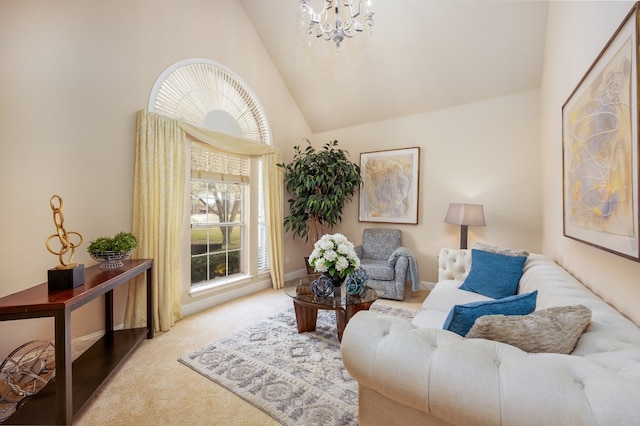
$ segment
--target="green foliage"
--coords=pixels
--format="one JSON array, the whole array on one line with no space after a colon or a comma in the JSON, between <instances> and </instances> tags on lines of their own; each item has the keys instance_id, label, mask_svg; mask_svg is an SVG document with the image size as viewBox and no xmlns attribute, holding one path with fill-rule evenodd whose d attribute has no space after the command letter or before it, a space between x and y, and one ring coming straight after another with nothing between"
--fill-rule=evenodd
<instances>
[{"instance_id":1,"label":"green foliage","mask_svg":"<svg viewBox=\"0 0 640 426\"><path fill-rule=\"evenodd\" d=\"M362 182L359 166L349 160L348 153L344 150L337 148L338 144L337 140L325 144L321 150L316 150L307 139L308 146L303 150L300 146L294 146L295 156L290 164L278 164L284 171L284 182L291 197L288 201L290 210L290 214L284 218L284 229L293 233L294 237L305 238L305 242L311 237L313 242L317 241L325 228L331 228L342 220L341 214L344 207L352 198L356 190Z\"/></svg>"},{"instance_id":2,"label":"green foliage","mask_svg":"<svg viewBox=\"0 0 640 426\"><path fill-rule=\"evenodd\" d=\"M212 280L219 277L223 278L236 273L240 273L240 254L238 251L226 252L211 254L211 253L200 256L192 256L191 261L191 284L194 285L208 280Z\"/></svg>"},{"instance_id":3,"label":"green foliage","mask_svg":"<svg viewBox=\"0 0 640 426\"><path fill-rule=\"evenodd\" d=\"M132 233L121 232L112 237L100 237L90 242L88 248L88 252L95 255L100 253L109 252L127 253L134 249L137 244L137 239Z\"/></svg>"}]
</instances>

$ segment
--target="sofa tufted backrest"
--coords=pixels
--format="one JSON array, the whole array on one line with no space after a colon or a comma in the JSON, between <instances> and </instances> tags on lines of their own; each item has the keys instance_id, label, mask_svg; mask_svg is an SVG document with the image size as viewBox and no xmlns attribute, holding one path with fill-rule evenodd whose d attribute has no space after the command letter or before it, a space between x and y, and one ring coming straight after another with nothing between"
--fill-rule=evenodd
<instances>
[{"instance_id":1,"label":"sofa tufted backrest","mask_svg":"<svg viewBox=\"0 0 640 426\"><path fill-rule=\"evenodd\" d=\"M518 292L523 293L538 290L537 310L555 306L561 306L581 304L588 307L592 312L592 318L591 323L580 338L577 345L572 354L585 357L602 366L617 372L624 371L626 375L633 376L640 380L640 328L622 315L598 296L590 291L572 275L549 258L538 254L531 254L525 265Z\"/></svg>"},{"instance_id":2,"label":"sofa tufted backrest","mask_svg":"<svg viewBox=\"0 0 640 426\"><path fill-rule=\"evenodd\" d=\"M438 281L450 280L463 281L465 280L471 268L471 251L464 249L457 249L441 248L438 259L439 268L438 273Z\"/></svg>"}]
</instances>

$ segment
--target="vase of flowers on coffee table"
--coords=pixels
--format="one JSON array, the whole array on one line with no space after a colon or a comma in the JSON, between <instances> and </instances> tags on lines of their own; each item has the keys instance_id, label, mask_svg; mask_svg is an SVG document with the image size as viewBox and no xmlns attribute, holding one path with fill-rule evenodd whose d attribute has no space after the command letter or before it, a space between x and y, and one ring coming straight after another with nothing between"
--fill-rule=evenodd
<instances>
[{"instance_id":1,"label":"vase of flowers on coffee table","mask_svg":"<svg viewBox=\"0 0 640 426\"><path fill-rule=\"evenodd\" d=\"M354 273L360 267L360 261L355 251L354 245L342 234L338 233L334 234L324 234L314 245L313 250L309 257L309 264L313 267L315 271L330 278L334 287L340 287L348 276Z\"/></svg>"}]
</instances>

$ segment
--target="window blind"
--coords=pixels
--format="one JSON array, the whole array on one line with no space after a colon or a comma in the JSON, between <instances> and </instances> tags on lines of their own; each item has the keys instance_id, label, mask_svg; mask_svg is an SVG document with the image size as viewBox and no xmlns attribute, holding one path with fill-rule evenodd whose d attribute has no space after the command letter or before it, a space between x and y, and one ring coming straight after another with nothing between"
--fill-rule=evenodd
<instances>
[{"instance_id":1,"label":"window blind","mask_svg":"<svg viewBox=\"0 0 640 426\"><path fill-rule=\"evenodd\" d=\"M191 178L193 179L229 183L250 183L250 168L249 157L220 151L206 144L200 142L192 141L191 146Z\"/></svg>"}]
</instances>

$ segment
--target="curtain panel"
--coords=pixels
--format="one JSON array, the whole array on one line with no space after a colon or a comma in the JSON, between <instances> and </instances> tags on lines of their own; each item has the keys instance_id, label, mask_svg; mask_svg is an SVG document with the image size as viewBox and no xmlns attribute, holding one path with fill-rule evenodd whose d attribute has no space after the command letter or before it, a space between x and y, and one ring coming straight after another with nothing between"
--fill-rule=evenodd
<instances>
[{"instance_id":1,"label":"curtain panel","mask_svg":"<svg viewBox=\"0 0 640 426\"><path fill-rule=\"evenodd\" d=\"M134 257L154 259L152 288L155 294L153 309L155 331L166 331L182 317L181 300L180 264L186 173L185 145L190 138L211 145L217 149L231 153L262 157L264 165L263 170L266 218L269 224L268 252L270 257L270 271L273 288L280 289L284 283L283 234L283 204L282 171L276 164L282 162L281 152L277 148L198 127L188 123L142 109L137 116L137 124L133 219L133 233L138 237L139 243L134 253ZM140 278L130 285L125 317L125 327L142 327L146 320L146 291L144 279Z\"/></svg>"}]
</instances>

